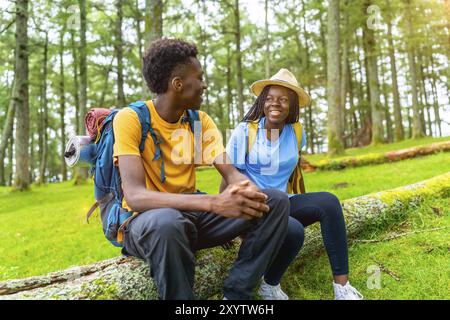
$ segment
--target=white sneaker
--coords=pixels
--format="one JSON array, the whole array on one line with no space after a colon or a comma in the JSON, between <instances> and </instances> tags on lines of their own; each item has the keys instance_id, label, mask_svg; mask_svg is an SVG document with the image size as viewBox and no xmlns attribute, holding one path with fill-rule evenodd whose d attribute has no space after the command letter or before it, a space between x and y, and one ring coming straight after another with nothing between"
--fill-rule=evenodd
<instances>
[{"instance_id":1,"label":"white sneaker","mask_svg":"<svg viewBox=\"0 0 450 320\"><path fill-rule=\"evenodd\" d=\"M264 301L265 300L289 300L289 298L282 290L280 284L274 286L267 284L263 278L258 292L258 293Z\"/></svg>"},{"instance_id":2,"label":"white sneaker","mask_svg":"<svg viewBox=\"0 0 450 320\"><path fill-rule=\"evenodd\" d=\"M347 281L347 283L343 286L339 284L333 283L334 292L335 296L335 300L363 300L363 296Z\"/></svg>"}]
</instances>

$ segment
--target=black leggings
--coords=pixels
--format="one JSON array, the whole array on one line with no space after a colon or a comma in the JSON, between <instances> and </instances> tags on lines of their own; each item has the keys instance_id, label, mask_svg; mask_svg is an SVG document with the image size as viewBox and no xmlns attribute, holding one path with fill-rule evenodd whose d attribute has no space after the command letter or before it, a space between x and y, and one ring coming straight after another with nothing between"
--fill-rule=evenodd
<instances>
[{"instance_id":1,"label":"black leggings","mask_svg":"<svg viewBox=\"0 0 450 320\"><path fill-rule=\"evenodd\" d=\"M277 256L274 261L266 272L264 277L266 282L271 285L276 285L280 283L281 278L302 247L304 240L304 228L320 220L321 231L324 243L330 263L333 275L344 275L348 274L348 255L346 231L342 208L338 199L335 195L327 192L318 192L292 196L290 199L290 214L287 234L282 246Z\"/></svg>"}]
</instances>

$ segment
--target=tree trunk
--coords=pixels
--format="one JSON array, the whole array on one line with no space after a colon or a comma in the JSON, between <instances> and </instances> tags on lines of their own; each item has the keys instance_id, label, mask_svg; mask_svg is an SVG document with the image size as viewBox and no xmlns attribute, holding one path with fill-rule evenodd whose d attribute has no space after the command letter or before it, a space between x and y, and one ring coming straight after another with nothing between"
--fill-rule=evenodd
<instances>
[{"instance_id":1,"label":"tree trunk","mask_svg":"<svg viewBox=\"0 0 450 320\"><path fill-rule=\"evenodd\" d=\"M107 67L105 71L105 75L102 90L102 92L99 105L100 107L104 107L105 103L105 98L108 90L108 86L109 74L112 70L112 66L114 61L114 58L112 58L110 63L108 67Z\"/></svg>"},{"instance_id":2,"label":"tree trunk","mask_svg":"<svg viewBox=\"0 0 450 320\"><path fill-rule=\"evenodd\" d=\"M348 1L345 1L344 20L343 44L341 63L342 66L341 69L342 74L341 79L341 86L340 99L342 106L341 124L342 132L342 136L345 137L346 127L346 122L347 114L346 105L348 89L349 77L349 67L348 63L349 47L349 20L348 5ZM345 138L342 141L344 148L347 147L347 142Z\"/></svg>"},{"instance_id":3,"label":"tree trunk","mask_svg":"<svg viewBox=\"0 0 450 320\"><path fill-rule=\"evenodd\" d=\"M313 118L312 115L313 101L311 100L309 104L306 108L307 118L308 119L307 124L308 124L307 129L308 138L307 139L307 146L309 146L310 151L313 155L315 151L314 145L315 129ZM301 1L302 7L303 33L305 42L304 52L305 54L305 60L306 72L310 73L309 72L310 68L310 57L309 48L308 44L309 40L308 34L306 30L306 18L305 14L306 14L305 4L303 0ZM309 95L311 95L310 88L309 84L306 89Z\"/></svg>"},{"instance_id":4,"label":"tree trunk","mask_svg":"<svg viewBox=\"0 0 450 320\"><path fill-rule=\"evenodd\" d=\"M79 133L81 132L80 124L79 119L80 118L79 113L80 104L79 97L79 90L78 69L78 55L77 53L78 49L75 40L74 30L71 30L71 46L72 50L73 66L73 72L74 78L73 76L74 86L74 91L73 93L75 105L75 122L76 132Z\"/></svg>"},{"instance_id":5,"label":"tree trunk","mask_svg":"<svg viewBox=\"0 0 450 320\"><path fill-rule=\"evenodd\" d=\"M138 69L141 70L141 65L143 61L143 33L141 29L141 23L143 16L142 18L141 10L139 7L139 0L135 0L135 10L134 21L136 24L136 28L138 47L139 60L139 64ZM148 92L150 90L148 89L144 78L142 77L141 76L142 86L141 99L146 100L145 96L148 96Z\"/></svg>"},{"instance_id":6,"label":"tree trunk","mask_svg":"<svg viewBox=\"0 0 450 320\"><path fill-rule=\"evenodd\" d=\"M0 142L0 185L2 186L6 184L5 176L4 157L5 159L6 150L8 147L8 143L11 137L12 137L15 114L15 105L13 96L12 92L7 112L6 117L5 123L3 128L1 137ZM12 86L12 91L14 93L15 81L14 79Z\"/></svg>"},{"instance_id":7,"label":"tree trunk","mask_svg":"<svg viewBox=\"0 0 450 320\"><path fill-rule=\"evenodd\" d=\"M227 98L228 120L228 127L234 128L235 124L234 119L233 100L232 97L231 76L231 67L232 59L231 55L230 42L227 42L227 67L226 72L227 94Z\"/></svg>"},{"instance_id":8,"label":"tree trunk","mask_svg":"<svg viewBox=\"0 0 450 320\"><path fill-rule=\"evenodd\" d=\"M372 145L376 145L383 142L382 107L379 97L379 86L377 64L377 51L374 32L373 28L369 28L365 22L363 30L364 46L367 59L368 74L369 80L368 84L370 93L370 101L372 124ZM367 12L367 8L372 5L372 0L365 0L364 11Z\"/></svg>"},{"instance_id":9,"label":"tree trunk","mask_svg":"<svg viewBox=\"0 0 450 320\"><path fill-rule=\"evenodd\" d=\"M8 181L9 181L8 185L11 186L13 185L14 169L13 163L14 149L15 141L14 135L11 135L10 140L9 148L8 153L8 164L9 176Z\"/></svg>"},{"instance_id":10,"label":"tree trunk","mask_svg":"<svg viewBox=\"0 0 450 320\"><path fill-rule=\"evenodd\" d=\"M387 21L386 19L387 27L387 32L388 48L391 71L392 91L393 99L395 130L395 135L396 141L402 141L404 138L404 130L402 118L397 77L397 72L395 56L395 48L392 35L392 29L390 4L390 0L386 0L387 10Z\"/></svg>"},{"instance_id":11,"label":"tree trunk","mask_svg":"<svg viewBox=\"0 0 450 320\"><path fill-rule=\"evenodd\" d=\"M15 78L16 84L13 96L17 118L16 127L16 143L15 147L16 165L16 171L14 185L15 189L20 191L28 189L30 184L29 175L29 105L28 78L29 74L28 61L28 0L16 0L16 49Z\"/></svg>"},{"instance_id":12,"label":"tree trunk","mask_svg":"<svg viewBox=\"0 0 450 320\"><path fill-rule=\"evenodd\" d=\"M209 82L207 63L208 51L206 43L206 27L203 27L200 22L199 26L200 28L200 52L202 63L204 79L206 84L210 83ZM205 110L207 114L211 114L210 94L210 90L205 90ZM201 21L205 21L207 14L207 9L205 0L202 0L202 8L201 6L202 13L202 17ZM223 124L220 122L221 129Z\"/></svg>"},{"instance_id":13,"label":"tree trunk","mask_svg":"<svg viewBox=\"0 0 450 320\"><path fill-rule=\"evenodd\" d=\"M414 43L414 31L412 23L412 5L411 0L405 0L406 5L405 10L408 38L407 50L408 52L408 59L410 78L411 78L410 82L412 94L413 112L412 137L414 139L424 136L424 132L422 130L422 121L420 113L420 107L418 99L418 94L417 90L418 86L416 69Z\"/></svg>"},{"instance_id":14,"label":"tree trunk","mask_svg":"<svg viewBox=\"0 0 450 320\"><path fill-rule=\"evenodd\" d=\"M370 157L364 156L355 156L341 157L338 159L330 159L322 160L317 163L307 162L301 164L305 172L309 172L317 170L340 170L351 167L358 167L398 161L445 152L450 152L450 141L444 141L442 142L436 142L431 144L418 146L410 148L386 152L372 153Z\"/></svg>"},{"instance_id":15,"label":"tree trunk","mask_svg":"<svg viewBox=\"0 0 450 320\"><path fill-rule=\"evenodd\" d=\"M45 34L43 66L43 80L41 100L41 138L40 147L43 148L39 150L41 155L39 170L39 175L38 184L42 184L45 183L46 177L46 173L48 153L48 111L47 88L48 59L48 33Z\"/></svg>"},{"instance_id":16,"label":"tree trunk","mask_svg":"<svg viewBox=\"0 0 450 320\"><path fill-rule=\"evenodd\" d=\"M340 87L341 83L340 74L340 61L339 54L340 40L339 23L340 15L339 0L330 0L328 10L327 39L328 43L327 48L327 79L328 113L328 153L331 155L342 154L344 150L342 126L342 105L340 99Z\"/></svg>"},{"instance_id":17,"label":"tree trunk","mask_svg":"<svg viewBox=\"0 0 450 320\"><path fill-rule=\"evenodd\" d=\"M240 21L239 0L235 0L234 15L235 31L236 57L236 66L237 80L237 84L238 106L237 104L239 115L239 121L243 120L244 114L244 105L243 86L242 65L241 42Z\"/></svg>"},{"instance_id":18,"label":"tree trunk","mask_svg":"<svg viewBox=\"0 0 450 320\"><path fill-rule=\"evenodd\" d=\"M369 81L368 76L367 62L367 58L364 53L364 62L357 56L358 68L358 72L360 80L358 87L358 109L360 116L360 129L355 132L353 136L352 147L362 147L367 145L371 143L372 137L372 123L371 114L368 110L368 104L367 104L370 100L370 92L368 86ZM355 31L356 46L357 52L363 51L365 54L364 44L357 32ZM364 90L364 79L366 82L366 86L367 90ZM364 64L365 76L365 80L363 73L363 66Z\"/></svg>"},{"instance_id":19,"label":"tree trunk","mask_svg":"<svg viewBox=\"0 0 450 320\"><path fill-rule=\"evenodd\" d=\"M66 141L65 118L65 90L64 67L64 62L63 58L64 54L64 39L65 29L61 30L60 41L60 49L59 47L60 60L60 113L61 145L61 166L62 180L65 181L67 180L67 169L64 154Z\"/></svg>"},{"instance_id":20,"label":"tree trunk","mask_svg":"<svg viewBox=\"0 0 450 320\"><path fill-rule=\"evenodd\" d=\"M123 50L122 29L123 13L122 4L122 0L116 0L115 2L117 15L115 27L115 49L117 61L117 107L121 108L125 106L126 104L123 86L124 85L123 64Z\"/></svg>"},{"instance_id":21,"label":"tree trunk","mask_svg":"<svg viewBox=\"0 0 450 320\"><path fill-rule=\"evenodd\" d=\"M441 121L440 116L439 109L439 105L437 92L436 83L436 76L433 72L434 68L434 63L432 55L432 53L430 53L430 63L431 73L429 74L432 74L431 79L432 90L433 96L433 106L435 118L435 126L437 126L439 132L439 136L442 137Z\"/></svg>"},{"instance_id":22,"label":"tree trunk","mask_svg":"<svg viewBox=\"0 0 450 320\"><path fill-rule=\"evenodd\" d=\"M386 123L386 138L388 143L394 142L393 141L393 132L391 116L389 105L389 96L387 90L387 82L383 75L382 80L383 83L381 87L383 92L384 106L384 116ZM381 66L382 74L386 75L387 71L384 66L384 62Z\"/></svg>"},{"instance_id":23,"label":"tree trunk","mask_svg":"<svg viewBox=\"0 0 450 320\"><path fill-rule=\"evenodd\" d=\"M423 96L423 110L426 111L427 115L427 120L426 122L429 136L433 136L431 121L430 109L430 105L428 101L428 95L426 89L426 77L424 71L423 51L418 55L419 69L419 78L421 95Z\"/></svg>"},{"instance_id":24,"label":"tree trunk","mask_svg":"<svg viewBox=\"0 0 450 320\"><path fill-rule=\"evenodd\" d=\"M265 42L266 46L265 55L265 76L267 80L270 76L270 49L269 30L268 15L269 5L268 0L265 0Z\"/></svg>"},{"instance_id":25,"label":"tree trunk","mask_svg":"<svg viewBox=\"0 0 450 320\"><path fill-rule=\"evenodd\" d=\"M77 134L81 135L87 134L86 133L84 122L85 115L87 111L87 58L86 35L87 22L86 19L86 0L79 0L80 14L80 48L79 46L80 58L79 64L80 70L80 95L79 122L79 127L80 131ZM88 177L88 169L84 167L78 167L75 184L80 184L84 183Z\"/></svg>"},{"instance_id":26,"label":"tree trunk","mask_svg":"<svg viewBox=\"0 0 450 320\"><path fill-rule=\"evenodd\" d=\"M163 0L146 0L145 19L145 34L144 36L145 46L147 49L151 42L162 37L163 31L163 20L162 16L163 12Z\"/></svg>"}]
</instances>

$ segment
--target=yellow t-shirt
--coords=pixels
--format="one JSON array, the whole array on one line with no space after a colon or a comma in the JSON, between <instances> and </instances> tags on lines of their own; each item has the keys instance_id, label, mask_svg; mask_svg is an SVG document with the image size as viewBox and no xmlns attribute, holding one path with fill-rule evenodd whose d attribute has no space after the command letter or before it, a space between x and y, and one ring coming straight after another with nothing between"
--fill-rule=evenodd
<instances>
[{"instance_id":1,"label":"yellow t-shirt","mask_svg":"<svg viewBox=\"0 0 450 320\"><path fill-rule=\"evenodd\" d=\"M137 114L129 107L125 108L118 112L113 121L115 141L114 148L114 163L118 166L118 156L125 155L136 155L141 157L145 172L146 187L151 190L163 192L178 193L191 193L196 191L195 182L195 165L212 164L215 158L225 152L221 135L212 119L205 113L200 110L199 115L201 123L201 152L194 156L194 135L191 130L188 122L183 122L181 117L178 122L174 123L167 122L159 116L152 101L146 101L151 117L151 126L155 132L158 140L162 141L160 146L165 168L165 182L161 183L161 159L153 160L155 152L155 146L150 132L146 138L144 152L140 153L139 147L141 139L141 125ZM123 207L129 209L124 198Z\"/></svg>"}]
</instances>

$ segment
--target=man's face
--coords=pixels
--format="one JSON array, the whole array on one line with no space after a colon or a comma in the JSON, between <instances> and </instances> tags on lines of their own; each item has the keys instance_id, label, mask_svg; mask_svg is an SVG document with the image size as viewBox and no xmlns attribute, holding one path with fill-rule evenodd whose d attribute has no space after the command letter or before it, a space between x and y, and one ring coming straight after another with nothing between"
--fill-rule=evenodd
<instances>
[{"instance_id":1,"label":"man's face","mask_svg":"<svg viewBox=\"0 0 450 320\"><path fill-rule=\"evenodd\" d=\"M180 99L182 103L186 105L186 108L193 109L200 109L201 104L203 100L202 96L204 91L207 87L203 79L203 71L200 62L195 58L191 58L191 63L187 65L183 68L182 76L182 80L183 88L180 93Z\"/></svg>"}]
</instances>

